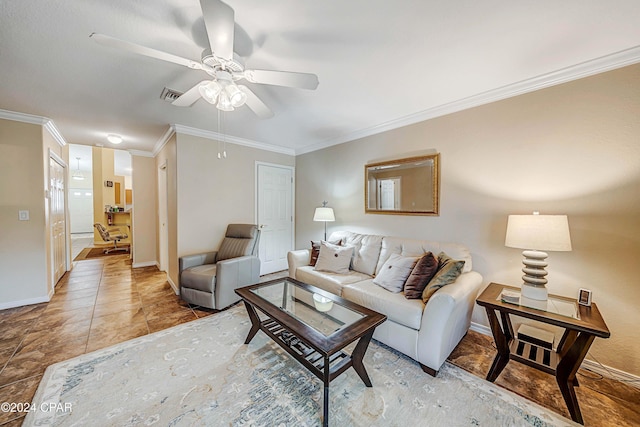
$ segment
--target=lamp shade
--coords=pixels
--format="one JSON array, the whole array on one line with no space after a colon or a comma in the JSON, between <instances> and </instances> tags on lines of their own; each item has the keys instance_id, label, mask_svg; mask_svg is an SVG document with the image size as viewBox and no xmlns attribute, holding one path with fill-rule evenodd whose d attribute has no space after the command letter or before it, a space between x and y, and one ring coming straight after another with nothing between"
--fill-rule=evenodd
<instances>
[{"instance_id":1,"label":"lamp shade","mask_svg":"<svg viewBox=\"0 0 640 427\"><path fill-rule=\"evenodd\" d=\"M333 209L329 207L317 207L314 214L313 221L316 221L331 222L335 221L335 218Z\"/></svg>"},{"instance_id":2,"label":"lamp shade","mask_svg":"<svg viewBox=\"0 0 640 427\"><path fill-rule=\"evenodd\" d=\"M508 220L505 242L505 246L515 248L536 250L561 251L571 251L572 249L568 223L568 219L566 215L542 215L535 214L531 215L509 215Z\"/></svg>"}]
</instances>

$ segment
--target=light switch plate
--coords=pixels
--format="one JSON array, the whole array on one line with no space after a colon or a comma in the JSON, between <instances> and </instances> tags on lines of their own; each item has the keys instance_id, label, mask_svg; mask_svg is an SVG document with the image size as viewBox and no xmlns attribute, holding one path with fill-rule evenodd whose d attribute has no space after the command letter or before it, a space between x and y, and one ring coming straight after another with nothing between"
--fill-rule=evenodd
<instances>
[{"instance_id":1,"label":"light switch plate","mask_svg":"<svg viewBox=\"0 0 640 427\"><path fill-rule=\"evenodd\" d=\"M28 221L29 219L29 211L27 210L20 210L19 213L19 220L22 221Z\"/></svg>"}]
</instances>

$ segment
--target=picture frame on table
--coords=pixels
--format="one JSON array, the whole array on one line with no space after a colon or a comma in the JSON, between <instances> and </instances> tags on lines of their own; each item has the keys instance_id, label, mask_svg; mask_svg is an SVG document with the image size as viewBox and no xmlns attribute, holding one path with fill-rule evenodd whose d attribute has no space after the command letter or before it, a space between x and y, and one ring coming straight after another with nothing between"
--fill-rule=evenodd
<instances>
[{"instance_id":1,"label":"picture frame on table","mask_svg":"<svg viewBox=\"0 0 640 427\"><path fill-rule=\"evenodd\" d=\"M580 305L587 306L591 306L592 298L592 291L582 288L580 290L579 288L578 302Z\"/></svg>"}]
</instances>

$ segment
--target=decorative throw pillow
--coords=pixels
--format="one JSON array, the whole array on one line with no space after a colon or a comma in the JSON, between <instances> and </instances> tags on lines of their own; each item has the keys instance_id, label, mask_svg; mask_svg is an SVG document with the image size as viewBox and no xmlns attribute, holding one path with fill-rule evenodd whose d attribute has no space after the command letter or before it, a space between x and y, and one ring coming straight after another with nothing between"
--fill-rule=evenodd
<instances>
[{"instance_id":1,"label":"decorative throw pillow","mask_svg":"<svg viewBox=\"0 0 640 427\"><path fill-rule=\"evenodd\" d=\"M420 299L426 286L436 273L438 269L438 259L434 256L432 252L427 252L421 257L419 259L410 274L404 285L404 296L408 299Z\"/></svg>"},{"instance_id":2,"label":"decorative throw pillow","mask_svg":"<svg viewBox=\"0 0 640 427\"><path fill-rule=\"evenodd\" d=\"M323 241L321 241L318 259L314 270L324 271L342 274L346 274L349 273L349 268L353 251L353 247L342 247Z\"/></svg>"},{"instance_id":3,"label":"decorative throw pillow","mask_svg":"<svg viewBox=\"0 0 640 427\"><path fill-rule=\"evenodd\" d=\"M442 251L438 256L438 270L425 288L422 294L422 299L425 304L429 299L437 290L446 285L454 282L461 275L465 262L464 260L455 260L451 258Z\"/></svg>"},{"instance_id":4,"label":"decorative throw pillow","mask_svg":"<svg viewBox=\"0 0 640 427\"><path fill-rule=\"evenodd\" d=\"M310 260L309 264L310 266L314 266L316 265L319 254L321 241L311 241L311 247ZM328 242L334 245L341 245L342 241L343 240L339 239L334 241L330 241Z\"/></svg>"},{"instance_id":5,"label":"decorative throw pillow","mask_svg":"<svg viewBox=\"0 0 640 427\"><path fill-rule=\"evenodd\" d=\"M414 267L418 259L417 257L406 257L396 254L392 254L383 265L372 282L394 293L402 291L404 284Z\"/></svg>"}]
</instances>

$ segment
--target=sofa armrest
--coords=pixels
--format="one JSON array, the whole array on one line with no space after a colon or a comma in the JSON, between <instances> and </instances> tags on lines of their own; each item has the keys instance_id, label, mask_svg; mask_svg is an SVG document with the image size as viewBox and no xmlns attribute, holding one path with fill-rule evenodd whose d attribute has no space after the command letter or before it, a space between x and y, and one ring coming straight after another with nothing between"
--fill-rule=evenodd
<instances>
[{"instance_id":1,"label":"sofa armrest","mask_svg":"<svg viewBox=\"0 0 640 427\"><path fill-rule=\"evenodd\" d=\"M287 256L289 272L289 277L296 279L295 273L298 267L309 265L311 253L310 249L302 249L288 252Z\"/></svg>"},{"instance_id":2,"label":"sofa armrest","mask_svg":"<svg viewBox=\"0 0 640 427\"><path fill-rule=\"evenodd\" d=\"M184 256L179 258L179 273L188 268L208 264L215 264L217 256L217 251L203 253Z\"/></svg>"},{"instance_id":3,"label":"sofa armrest","mask_svg":"<svg viewBox=\"0 0 640 427\"><path fill-rule=\"evenodd\" d=\"M260 279L260 261L258 257L254 255L252 255L228 259L218 262L216 268L216 280L215 307L226 307L241 299L235 292L235 289L246 286L258 283Z\"/></svg>"},{"instance_id":4,"label":"sofa armrest","mask_svg":"<svg viewBox=\"0 0 640 427\"><path fill-rule=\"evenodd\" d=\"M432 369L437 371L468 330L470 326L471 317L475 301L482 285L482 276L474 271L461 274L456 281L439 289L429 300L424 310L418 338L418 361Z\"/></svg>"}]
</instances>

